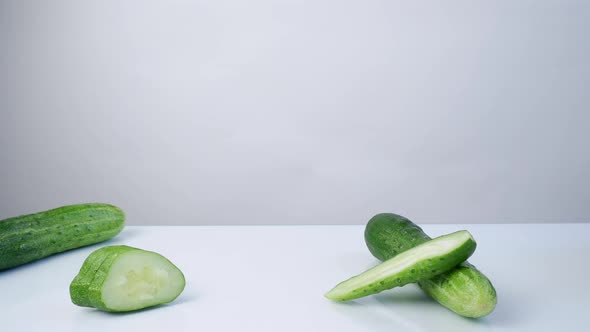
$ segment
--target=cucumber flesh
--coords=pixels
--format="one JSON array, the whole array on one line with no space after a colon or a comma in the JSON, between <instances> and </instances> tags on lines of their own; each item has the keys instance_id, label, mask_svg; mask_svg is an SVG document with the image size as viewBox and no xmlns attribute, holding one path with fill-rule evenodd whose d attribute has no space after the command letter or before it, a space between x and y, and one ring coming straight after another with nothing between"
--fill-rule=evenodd
<instances>
[{"instance_id":1,"label":"cucumber flesh","mask_svg":"<svg viewBox=\"0 0 590 332\"><path fill-rule=\"evenodd\" d=\"M102 299L106 307L112 310L121 311L133 310L170 302L178 296L184 287L184 279L180 271L159 255L143 251L132 251L120 257L113 265L102 289Z\"/></svg>"},{"instance_id":2,"label":"cucumber flesh","mask_svg":"<svg viewBox=\"0 0 590 332\"><path fill-rule=\"evenodd\" d=\"M459 231L436 238L404 252L358 275L340 283L324 295L329 299L340 301L346 301L378 293L385 290L426 279L445 272L453 268L467 259L475 251L476 243L468 231Z\"/></svg>"},{"instance_id":3,"label":"cucumber flesh","mask_svg":"<svg viewBox=\"0 0 590 332\"><path fill-rule=\"evenodd\" d=\"M107 311L120 312L136 310L171 302L180 295L185 285L185 280L182 272L167 259L156 253L140 249L124 246L113 246L100 249L89 257L83 264L89 266L96 265L95 262L102 261L99 268L94 270L82 267L80 274L73 280L70 290L72 301L77 305L93 307ZM88 279L93 279L89 284Z\"/></svg>"}]
</instances>

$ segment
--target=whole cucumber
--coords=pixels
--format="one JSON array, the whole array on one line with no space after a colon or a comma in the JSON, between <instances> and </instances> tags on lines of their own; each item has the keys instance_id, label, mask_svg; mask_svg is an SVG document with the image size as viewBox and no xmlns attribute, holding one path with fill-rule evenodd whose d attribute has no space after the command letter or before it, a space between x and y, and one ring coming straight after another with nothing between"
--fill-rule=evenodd
<instances>
[{"instance_id":1,"label":"whole cucumber","mask_svg":"<svg viewBox=\"0 0 590 332\"><path fill-rule=\"evenodd\" d=\"M122 210L112 205L100 203L90 203L66 206L42 212L10 218L0 221L0 270L11 268L58 253L108 240L123 230L125 217Z\"/></svg>"},{"instance_id":2,"label":"whole cucumber","mask_svg":"<svg viewBox=\"0 0 590 332\"><path fill-rule=\"evenodd\" d=\"M483 317L491 313L495 308L497 301L496 291L488 278L467 261L449 271L426 280L422 280L417 283L422 289L426 293L442 305L461 316L473 318ZM405 217L390 213L381 213L371 218L366 227L364 236L366 244L373 256L380 260L388 260L405 251L431 240L429 236L418 226Z\"/></svg>"}]
</instances>

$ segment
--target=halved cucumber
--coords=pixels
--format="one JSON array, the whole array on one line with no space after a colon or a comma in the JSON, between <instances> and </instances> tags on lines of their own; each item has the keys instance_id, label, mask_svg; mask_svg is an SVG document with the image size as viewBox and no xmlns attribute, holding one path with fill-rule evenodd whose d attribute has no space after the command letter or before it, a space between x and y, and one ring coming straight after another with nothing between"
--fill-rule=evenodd
<instances>
[{"instance_id":1,"label":"halved cucumber","mask_svg":"<svg viewBox=\"0 0 590 332\"><path fill-rule=\"evenodd\" d=\"M378 293L385 290L426 279L447 271L466 260L475 251L476 243L468 231L460 231L446 235L441 236L401 253L394 257L358 275L340 283L324 295L331 300L346 301Z\"/></svg>"},{"instance_id":2,"label":"halved cucumber","mask_svg":"<svg viewBox=\"0 0 590 332\"><path fill-rule=\"evenodd\" d=\"M70 286L70 295L73 303L80 306L94 307L100 310L118 312L137 310L170 302L177 298L185 288L185 278L181 271L166 258L154 252L126 246L108 246L97 250L90 254L83 264L78 275L74 279Z\"/></svg>"}]
</instances>

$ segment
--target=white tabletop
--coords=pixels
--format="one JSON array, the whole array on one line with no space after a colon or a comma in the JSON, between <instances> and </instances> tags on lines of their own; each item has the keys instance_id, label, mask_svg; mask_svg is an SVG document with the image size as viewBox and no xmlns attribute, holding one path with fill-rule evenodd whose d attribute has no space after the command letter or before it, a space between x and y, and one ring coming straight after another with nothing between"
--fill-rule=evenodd
<instances>
[{"instance_id":1,"label":"white tabletop","mask_svg":"<svg viewBox=\"0 0 590 332\"><path fill-rule=\"evenodd\" d=\"M590 224L517 225L424 225L425 231L434 236L460 229L468 229L478 242L478 248L470 260L491 279L498 293L498 306L492 314L480 320L465 319L454 314L427 297L413 284L349 303L334 303L324 298L323 294L338 282L364 270L377 262L366 249L363 238L363 226L259 226L127 227L119 236L108 242L54 256L40 261L0 273L0 317L3 331L143 331L306 331L556 331L581 331L586 324L587 312L590 307L589 269L590 245L588 238ZM173 303L149 310L124 314L112 314L73 305L69 300L68 286L89 253L103 245L125 244L159 252L169 258L186 274L187 285L183 294Z\"/></svg>"}]
</instances>

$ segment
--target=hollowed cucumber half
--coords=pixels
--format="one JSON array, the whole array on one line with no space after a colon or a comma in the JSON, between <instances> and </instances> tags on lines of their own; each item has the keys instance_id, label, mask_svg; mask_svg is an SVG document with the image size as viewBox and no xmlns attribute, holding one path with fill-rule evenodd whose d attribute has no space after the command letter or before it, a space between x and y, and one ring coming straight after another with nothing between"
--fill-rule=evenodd
<instances>
[{"instance_id":1,"label":"hollowed cucumber half","mask_svg":"<svg viewBox=\"0 0 590 332\"><path fill-rule=\"evenodd\" d=\"M340 301L351 300L378 293L385 290L430 278L447 271L462 263L475 251L476 243L468 231L460 231L438 237L406 251L360 274L340 283L324 295L330 299Z\"/></svg>"},{"instance_id":2,"label":"hollowed cucumber half","mask_svg":"<svg viewBox=\"0 0 590 332\"><path fill-rule=\"evenodd\" d=\"M79 272L70 285L70 295L73 303L80 306L93 307L104 311L121 312L137 310L171 302L179 296L185 287L185 279L183 273L172 263L160 254L153 252L127 246L107 246L92 252L84 262Z\"/></svg>"}]
</instances>

